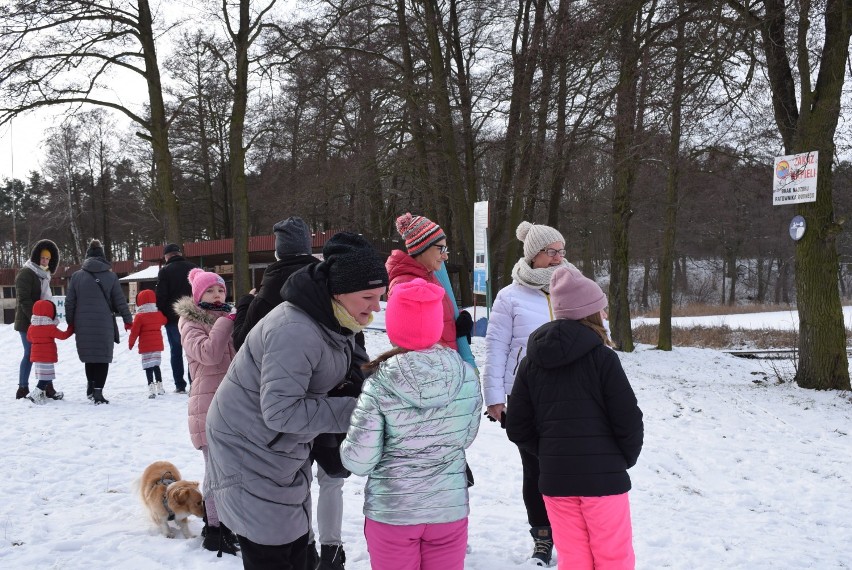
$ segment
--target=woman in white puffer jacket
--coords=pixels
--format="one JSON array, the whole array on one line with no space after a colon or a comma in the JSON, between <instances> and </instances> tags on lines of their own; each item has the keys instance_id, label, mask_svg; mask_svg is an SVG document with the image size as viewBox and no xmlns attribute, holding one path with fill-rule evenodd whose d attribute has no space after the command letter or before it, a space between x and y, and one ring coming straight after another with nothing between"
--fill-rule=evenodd
<instances>
[{"instance_id":1,"label":"woman in white puffer jacket","mask_svg":"<svg viewBox=\"0 0 852 570\"><path fill-rule=\"evenodd\" d=\"M486 362L483 374L484 395L489 417L505 425L503 417L519 364L526 354L528 338L533 331L553 319L549 295L550 278L557 267L572 265L565 260L565 242L561 233L547 225L537 225L524 221L517 228L516 235L524 244L524 257L519 259L512 271L513 283L499 291L492 306L486 336ZM541 567L550 564L553 545L550 524L542 497L538 488L538 459L524 450L520 450L523 469L523 497L535 545L531 560Z\"/></svg>"}]
</instances>

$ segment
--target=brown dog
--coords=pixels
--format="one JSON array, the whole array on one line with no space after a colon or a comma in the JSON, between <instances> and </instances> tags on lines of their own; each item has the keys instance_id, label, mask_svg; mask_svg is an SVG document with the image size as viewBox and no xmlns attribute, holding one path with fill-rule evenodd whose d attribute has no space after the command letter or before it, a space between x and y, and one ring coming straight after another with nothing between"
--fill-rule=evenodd
<instances>
[{"instance_id":1,"label":"brown dog","mask_svg":"<svg viewBox=\"0 0 852 570\"><path fill-rule=\"evenodd\" d=\"M139 490L141 499L153 521L167 538L171 538L175 536L167 521L174 520L185 538L195 538L188 526L187 519L189 515L204 517L203 498L197 481L182 481L180 471L171 463L167 461L156 461L147 467L141 477Z\"/></svg>"}]
</instances>

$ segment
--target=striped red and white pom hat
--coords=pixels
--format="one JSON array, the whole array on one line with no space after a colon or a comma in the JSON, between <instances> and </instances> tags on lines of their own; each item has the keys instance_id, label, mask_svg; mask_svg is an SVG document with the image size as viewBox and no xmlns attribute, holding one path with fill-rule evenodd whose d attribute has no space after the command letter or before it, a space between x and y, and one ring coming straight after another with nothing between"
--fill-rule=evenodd
<instances>
[{"instance_id":1,"label":"striped red and white pom hat","mask_svg":"<svg viewBox=\"0 0 852 570\"><path fill-rule=\"evenodd\" d=\"M397 230L401 236L405 241L407 252L412 256L416 256L424 252L429 247L442 239L447 238L441 227L424 216L414 215L407 213L397 218L396 223Z\"/></svg>"}]
</instances>

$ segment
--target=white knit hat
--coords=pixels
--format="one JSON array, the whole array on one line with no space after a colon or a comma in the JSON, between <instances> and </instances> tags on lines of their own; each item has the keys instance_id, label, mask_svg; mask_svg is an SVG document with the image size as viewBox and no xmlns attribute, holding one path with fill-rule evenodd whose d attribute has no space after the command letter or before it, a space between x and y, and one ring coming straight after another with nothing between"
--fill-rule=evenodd
<instances>
[{"instance_id":1,"label":"white knit hat","mask_svg":"<svg viewBox=\"0 0 852 570\"><path fill-rule=\"evenodd\" d=\"M528 264L532 265L532 261L541 250L552 243L558 242L562 243L564 248L565 240L559 231L551 227L544 225L537 225L523 220L516 229L516 235L519 240L523 242L524 257Z\"/></svg>"}]
</instances>

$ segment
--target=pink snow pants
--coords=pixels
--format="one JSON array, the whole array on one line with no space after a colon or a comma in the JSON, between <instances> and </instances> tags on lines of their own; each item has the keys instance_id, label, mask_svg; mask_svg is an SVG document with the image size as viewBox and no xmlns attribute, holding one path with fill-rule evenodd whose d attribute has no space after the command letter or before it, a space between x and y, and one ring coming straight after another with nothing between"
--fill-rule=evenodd
<instances>
[{"instance_id":1,"label":"pink snow pants","mask_svg":"<svg viewBox=\"0 0 852 570\"><path fill-rule=\"evenodd\" d=\"M633 570L635 566L635 555L632 543L632 528L628 493L618 495L598 497L543 497L551 524L554 542L558 555L558 570Z\"/></svg>"},{"instance_id":2,"label":"pink snow pants","mask_svg":"<svg viewBox=\"0 0 852 570\"><path fill-rule=\"evenodd\" d=\"M390 525L366 518L364 531L368 548L372 570L463 570L467 544L468 530L468 518L449 523L443 523L408 525Z\"/></svg>"}]
</instances>

